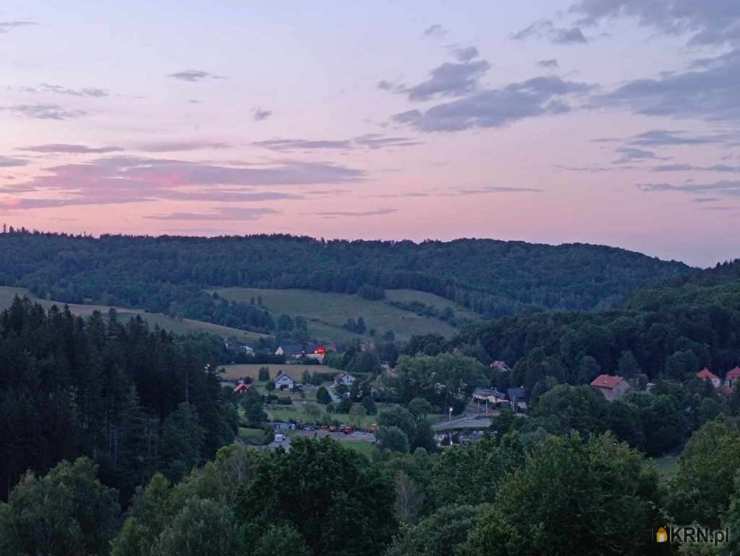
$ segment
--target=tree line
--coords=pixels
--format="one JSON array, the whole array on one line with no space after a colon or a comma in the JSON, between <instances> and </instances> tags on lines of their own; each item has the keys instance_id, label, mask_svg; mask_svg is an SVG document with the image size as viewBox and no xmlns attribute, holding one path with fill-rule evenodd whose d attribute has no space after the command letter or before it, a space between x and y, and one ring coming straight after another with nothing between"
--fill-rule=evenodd
<instances>
[{"instance_id":1,"label":"tree line","mask_svg":"<svg viewBox=\"0 0 740 556\"><path fill-rule=\"evenodd\" d=\"M373 299L382 299L384 289L407 288L438 294L490 318L539 308L550 309L591 310L613 306L642 284L688 274L691 269L680 263L663 261L619 249L582 244L555 246L488 240L464 239L453 241L398 242L326 240L280 235L204 238L104 235L99 238L12 230L0 236L0 246L7 255L0 273L0 284L27 287L39 297L71 303L90 302L131 307L258 330L273 330L274 325L259 305L231 303L203 292L204 288L237 286L269 288L297 288L357 294Z\"/></svg>"},{"instance_id":2,"label":"tree line","mask_svg":"<svg viewBox=\"0 0 740 556\"><path fill-rule=\"evenodd\" d=\"M174 481L159 472L139 488L124 513L115 490L100 480L100 468L87 458L61 462L44 475L28 472L0 508L0 554L151 556L273 556L285 554L304 556L406 556L513 556L575 554L635 556L671 554L733 554L740 545L740 539L731 534L728 541L718 546L657 544L656 530L674 523L735 530L740 524L740 430L735 420L715 419L696 431L679 457L673 474L663 477L641 453L616 440L612 434L558 435L511 432L485 438L478 443L434 454L418 447L413 453L401 454L383 450L368 459L332 440L295 439L290 450L259 451L235 444L220 449L212 460Z\"/></svg>"},{"instance_id":3,"label":"tree line","mask_svg":"<svg viewBox=\"0 0 740 556\"><path fill-rule=\"evenodd\" d=\"M86 455L95 461L105 482L117 488L125 499L157 470L175 480L192 467L213 456L218 448L233 440L237 424L236 408L223 397L215 365L209 363L210 344L197 339L178 339L159 329L151 330L139 317L120 323L114 310L105 316L97 312L86 319L74 316L67 310L53 306L48 312L27 300L16 299L12 306L0 314L0 499L4 499L26 470L44 472L61 460Z\"/></svg>"}]
</instances>

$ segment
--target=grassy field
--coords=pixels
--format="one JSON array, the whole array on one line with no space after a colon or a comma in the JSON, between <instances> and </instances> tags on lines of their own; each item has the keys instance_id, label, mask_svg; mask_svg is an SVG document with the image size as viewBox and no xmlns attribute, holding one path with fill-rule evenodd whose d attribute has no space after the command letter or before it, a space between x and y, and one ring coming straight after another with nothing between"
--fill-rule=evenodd
<instances>
[{"instance_id":1,"label":"grassy field","mask_svg":"<svg viewBox=\"0 0 740 556\"><path fill-rule=\"evenodd\" d=\"M368 442L360 441L342 440L340 442L342 446L348 448L357 452L368 458L372 458L377 449L375 445Z\"/></svg>"},{"instance_id":2,"label":"grassy field","mask_svg":"<svg viewBox=\"0 0 740 556\"><path fill-rule=\"evenodd\" d=\"M289 406L279 406L274 404L265 408L271 420L284 421L293 421L301 423L314 423L316 419L306 414L303 407L305 405L297 402ZM332 420L344 424L352 425L358 424L365 429L377 424L378 415L367 415L360 417L356 417L346 414L333 413L328 415Z\"/></svg>"},{"instance_id":3,"label":"grassy field","mask_svg":"<svg viewBox=\"0 0 740 556\"><path fill-rule=\"evenodd\" d=\"M232 364L219 367L225 369L224 378L233 380L248 377L257 380L260 367L268 367L270 375L273 380L280 370L295 380L300 380L305 370L311 373L321 372L322 373L336 373L340 370L322 365L305 365L297 364L293 365L279 364Z\"/></svg>"},{"instance_id":4,"label":"grassy field","mask_svg":"<svg viewBox=\"0 0 740 556\"><path fill-rule=\"evenodd\" d=\"M248 303L253 299L261 298L264 306L276 316L282 314L305 317L308 321L310 334L321 339L343 341L359 336L340 328L350 318L355 319L362 315L369 330L374 328L379 336L389 330L393 331L399 339L407 339L413 335L436 333L448 337L454 335L455 328L438 319L416 315L415 313L394 307L384 300L370 301L355 295L288 289L225 288L217 290L218 294L229 300ZM461 316L473 316L470 312L438 296L410 290L388 290L388 300L411 302L418 301L441 308L448 306L460 312Z\"/></svg>"},{"instance_id":5,"label":"grassy field","mask_svg":"<svg viewBox=\"0 0 740 556\"><path fill-rule=\"evenodd\" d=\"M463 306L437 295L416 290L400 289L394 290L386 290L386 297L388 301L406 303L415 302L419 302L435 308L440 311L448 307L452 308L455 312L457 316L473 320L479 320L481 316Z\"/></svg>"},{"instance_id":6,"label":"grassy field","mask_svg":"<svg viewBox=\"0 0 740 556\"><path fill-rule=\"evenodd\" d=\"M178 319L159 313L150 313L145 311L119 307L115 307L120 319L132 318L138 315L152 327L156 325L165 330L178 334L205 332L225 337L235 337L245 342L254 343L263 335L256 333L218 325L206 322L187 319ZM32 300L41 304L47 309L53 305L64 306L64 303L39 299L23 288L0 287L0 310L7 308L16 296L21 297L25 296ZM106 314L110 308L109 306L86 304L67 304L73 314L81 316L90 316L95 310Z\"/></svg>"}]
</instances>

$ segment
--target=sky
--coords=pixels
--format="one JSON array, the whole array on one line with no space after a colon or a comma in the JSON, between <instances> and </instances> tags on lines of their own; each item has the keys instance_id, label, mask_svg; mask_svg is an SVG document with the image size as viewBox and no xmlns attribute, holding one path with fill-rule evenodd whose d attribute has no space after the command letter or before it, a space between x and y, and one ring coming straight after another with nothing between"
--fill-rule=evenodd
<instances>
[{"instance_id":1,"label":"sky","mask_svg":"<svg viewBox=\"0 0 740 556\"><path fill-rule=\"evenodd\" d=\"M607 244L704 267L740 256L740 1L734 0L481 0L254 2L243 0L4 0L0 5L0 223L58 232L193 235L285 233L331 238L442 240L479 237L557 244L575 242Z\"/></svg>"}]
</instances>

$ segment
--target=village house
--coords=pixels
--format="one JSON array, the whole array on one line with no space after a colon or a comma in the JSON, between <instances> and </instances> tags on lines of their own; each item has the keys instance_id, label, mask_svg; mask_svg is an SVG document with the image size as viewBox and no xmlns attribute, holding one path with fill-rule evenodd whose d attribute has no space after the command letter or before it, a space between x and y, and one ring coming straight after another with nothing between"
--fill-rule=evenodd
<instances>
[{"instance_id":1,"label":"village house","mask_svg":"<svg viewBox=\"0 0 740 556\"><path fill-rule=\"evenodd\" d=\"M508 372L511 370L506 363L506 362L499 360L497 360L492 362L489 366L491 368L500 371L504 372Z\"/></svg>"},{"instance_id":2,"label":"village house","mask_svg":"<svg viewBox=\"0 0 740 556\"><path fill-rule=\"evenodd\" d=\"M320 344L315 345L309 345L304 355L308 359L312 359L322 364L327 352L326 347Z\"/></svg>"},{"instance_id":3,"label":"village house","mask_svg":"<svg viewBox=\"0 0 740 556\"><path fill-rule=\"evenodd\" d=\"M726 384L729 388L734 389L737 382L740 378L740 367L736 367L731 370L726 374L725 379Z\"/></svg>"},{"instance_id":4,"label":"village house","mask_svg":"<svg viewBox=\"0 0 740 556\"><path fill-rule=\"evenodd\" d=\"M336 386L342 385L351 388L352 384L355 382L356 378L350 374L345 372L341 372L335 376L334 381Z\"/></svg>"},{"instance_id":5,"label":"village house","mask_svg":"<svg viewBox=\"0 0 740 556\"><path fill-rule=\"evenodd\" d=\"M505 394L495 388L476 388L473 393L473 402L490 404L497 407L500 404L509 402Z\"/></svg>"},{"instance_id":6,"label":"village house","mask_svg":"<svg viewBox=\"0 0 740 556\"><path fill-rule=\"evenodd\" d=\"M287 358L296 358L300 357L304 354L304 350L302 346L298 344L284 344L279 346L278 346L275 352L275 355L280 356L285 356L287 360Z\"/></svg>"},{"instance_id":7,"label":"village house","mask_svg":"<svg viewBox=\"0 0 740 556\"><path fill-rule=\"evenodd\" d=\"M630 390L630 385L623 377L616 375L601 374L591 382L591 387L602 393L607 401L613 401L622 397Z\"/></svg>"},{"instance_id":8,"label":"village house","mask_svg":"<svg viewBox=\"0 0 740 556\"><path fill-rule=\"evenodd\" d=\"M715 389L719 388L721 385L721 379L707 368L704 368L695 375L701 380L706 382L710 382Z\"/></svg>"},{"instance_id":9,"label":"village house","mask_svg":"<svg viewBox=\"0 0 740 556\"><path fill-rule=\"evenodd\" d=\"M276 390L293 390L295 386L295 381L290 376L286 374L281 371L280 370L273 382Z\"/></svg>"},{"instance_id":10,"label":"village house","mask_svg":"<svg viewBox=\"0 0 740 556\"><path fill-rule=\"evenodd\" d=\"M517 387L515 388L508 388L506 394L509 401L514 412L525 411L528 409L528 395L524 387Z\"/></svg>"},{"instance_id":11,"label":"village house","mask_svg":"<svg viewBox=\"0 0 740 556\"><path fill-rule=\"evenodd\" d=\"M238 394L242 394L246 392L250 389L251 385L252 384L248 384L243 381L239 381L239 383L234 387L233 392Z\"/></svg>"}]
</instances>

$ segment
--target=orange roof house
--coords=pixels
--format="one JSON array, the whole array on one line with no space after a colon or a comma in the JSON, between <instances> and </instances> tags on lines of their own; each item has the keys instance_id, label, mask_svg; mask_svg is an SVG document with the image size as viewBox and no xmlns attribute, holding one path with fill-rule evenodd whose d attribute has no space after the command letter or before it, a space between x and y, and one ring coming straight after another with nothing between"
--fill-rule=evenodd
<instances>
[{"instance_id":1,"label":"orange roof house","mask_svg":"<svg viewBox=\"0 0 740 556\"><path fill-rule=\"evenodd\" d=\"M703 381L707 381L711 383L714 388L719 388L721 384L721 379L707 368L704 368L696 374L697 378Z\"/></svg>"},{"instance_id":2,"label":"orange roof house","mask_svg":"<svg viewBox=\"0 0 740 556\"><path fill-rule=\"evenodd\" d=\"M601 374L591 382L591 387L598 391L600 391L609 402L622 397L630 389L630 385L623 377L616 375Z\"/></svg>"}]
</instances>

